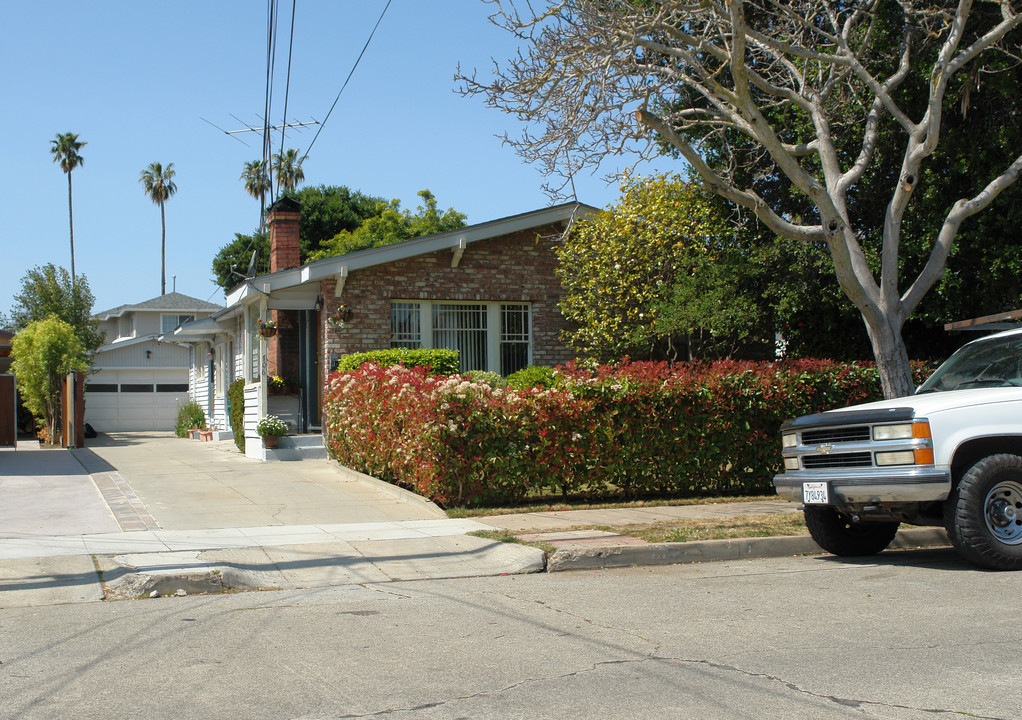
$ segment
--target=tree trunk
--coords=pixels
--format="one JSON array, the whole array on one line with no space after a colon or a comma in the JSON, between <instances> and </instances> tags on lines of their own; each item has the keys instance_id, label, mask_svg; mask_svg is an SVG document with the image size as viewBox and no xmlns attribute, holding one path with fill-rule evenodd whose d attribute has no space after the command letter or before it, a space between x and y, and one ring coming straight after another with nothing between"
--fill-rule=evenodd
<instances>
[{"instance_id":1,"label":"tree trunk","mask_svg":"<svg viewBox=\"0 0 1022 720\"><path fill-rule=\"evenodd\" d=\"M884 397L889 399L911 395L915 390L914 380L905 344L901 332L900 326L895 327L890 320L882 316L872 319L864 315L865 322L875 358Z\"/></svg>"},{"instance_id":2,"label":"tree trunk","mask_svg":"<svg viewBox=\"0 0 1022 720\"><path fill-rule=\"evenodd\" d=\"M73 230L72 194L72 185L71 172L67 172L68 178L68 193L69 215L70 246L71 258L71 269L72 287L74 287L75 281L75 262L74 253Z\"/></svg>"},{"instance_id":3,"label":"tree trunk","mask_svg":"<svg viewBox=\"0 0 1022 720\"><path fill-rule=\"evenodd\" d=\"M161 218L161 226L162 230L161 245L161 295L165 295L165 243L165 218L164 203L160 202Z\"/></svg>"}]
</instances>

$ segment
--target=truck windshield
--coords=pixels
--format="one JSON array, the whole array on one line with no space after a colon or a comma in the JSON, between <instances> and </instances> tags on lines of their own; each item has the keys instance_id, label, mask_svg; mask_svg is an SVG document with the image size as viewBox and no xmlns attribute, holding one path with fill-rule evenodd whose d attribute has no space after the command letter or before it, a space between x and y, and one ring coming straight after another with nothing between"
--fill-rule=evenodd
<instances>
[{"instance_id":1,"label":"truck windshield","mask_svg":"<svg viewBox=\"0 0 1022 720\"><path fill-rule=\"evenodd\" d=\"M1012 386L1022 386L1022 334L1014 334L999 338L973 342L961 348L936 370L926 382L918 389L917 393L944 391L981 387Z\"/></svg>"}]
</instances>

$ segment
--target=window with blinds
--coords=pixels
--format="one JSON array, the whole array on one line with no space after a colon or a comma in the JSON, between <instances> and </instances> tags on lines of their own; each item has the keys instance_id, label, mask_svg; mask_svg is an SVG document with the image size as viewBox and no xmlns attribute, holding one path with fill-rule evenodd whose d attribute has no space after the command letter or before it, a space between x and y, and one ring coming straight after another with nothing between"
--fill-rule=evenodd
<instances>
[{"instance_id":1,"label":"window with blinds","mask_svg":"<svg viewBox=\"0 0 1022 720\"><path fill-rule=\"evenodd\" d=\"M421 309L419 303L403 302L393 302L391 308L391 347L397 347L415 349L422 347L421 338Z\"/></svg>"},{"instance_id":2,"label":"window with blinds","mask_svg":"<svg viewBox=\"0 0 1022 720\"><path fill-rule=\"evenodd\" d=\"M432 323L433 347L451 349L459 351L460 371L464 373L473 370L487 370L487 307L482 304L433 303L432 308Z\"/></svg>"},{"instance_id":3,"label":"window with blinds","mask_svg":"<svg viewBox=\"0 0 1022 720\"><path fill-rule=\"evenodd\" d=\"M520 304L501 304L500 309L501 324L500 345L500 373L505 376L509 375L528 366L531 346L530 310L528 305Z\"/></svg>"},{"instance_id":4,"label":"window with blinds","mask_svg":"<svg viewBox=\"0 0 1022 720\"><path fill-rule=\"evenodd\" d=\"M531 358L531 306L527 303L504 303L492 302L468 303L418 301L394 301L391 305L391 346L410 348L446 348L459 351L460 371L487 370L508 375L529 365Z\"/></svg>"}]
</instances>

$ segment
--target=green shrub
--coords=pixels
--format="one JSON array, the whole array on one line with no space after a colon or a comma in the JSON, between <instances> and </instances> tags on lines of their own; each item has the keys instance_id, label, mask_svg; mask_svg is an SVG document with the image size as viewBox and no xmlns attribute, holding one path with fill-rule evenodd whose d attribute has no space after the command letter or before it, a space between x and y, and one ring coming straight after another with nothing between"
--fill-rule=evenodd
<instances>
[{"instance_id":1,"label":"green shrub","mask_svg":"<svg viewBox=\"0 0 1022 720\"><path fill-rule=\"evenodd\" d=\"M205 414L201 406L197 403L193 401L179 406L177 419L175 427L175 432L178 437L187 437L189 430L193 428L206 429L206 423Z\"/></svg>"},{"instance_id":2,"label":"green shrub","mask_svg":"<svg viewBox=\"0 0 1022 720\"><path fill-rule=\"evenodd\" d=\"M435 375L448 375L460 372L458 351L443 349L420 349L392 348L388 349L351 354L340 357L336 370L343 373L354 371L366 363L370 363L385 367L400 365L408 368L423 367Z\"/></svg>"},{"instance_id":3,"label":"green shrub","mask_svg":"<svg viewBox=\"0 0 1022 720\"><path fill-rule=\"evenodd\" d=\"M464 374L469 380L475 383L483 383L495 389L503 388L507 386L507 382L499 373L479 370L473 370Z\"/></svg>"},{"instance_id":4,"label":"green shrub","mask_svg":"<svg viewBox=\"0 0 1022 720\"><path fill-rule=\"evenodd\" d=\"M244 412L245 408L244 395L245 382L244 379L238 379L228 388L228 396L230 403L230 424L234 437L234 441L239 450L244 453L245 449L244 422Z\"/></svg>"},{"instance_id":5,"label":"green shrub","mask_svg":"<svg viewBox=\"0 0 1022 720\"><path fill-rule=\"evenodd\" d=\"M406 487L445 506L517 504L529 495L556 492L577 498L662 496L675 497L726 496L773 493L772 476L782 469L779 429L784 419L881 398L878 374L871 364L844 364L831 361L807 360L778 363L719 362L711 364L626 363L588 368L570 365L557 368L558 383L552 388L495 389L459 376L428 376L421 368L369 365L331 379L323 403L324 440L330 456L346 466ZM916 366L917 379L925 377L927 368Z\"/></svg>"},{"instance_id":6,"label":"green shrub","mask_svg":"<svg viewBox=\"0 0 1022 720\"><path fill-rule=\"evenodd\" d=\"M553 387L557 384L556 374L553 368L542 366L529 366L508 376L506 379L507 386L517 390L523 390L537 387L545 389Z\"/></svg>"}]
</instances>

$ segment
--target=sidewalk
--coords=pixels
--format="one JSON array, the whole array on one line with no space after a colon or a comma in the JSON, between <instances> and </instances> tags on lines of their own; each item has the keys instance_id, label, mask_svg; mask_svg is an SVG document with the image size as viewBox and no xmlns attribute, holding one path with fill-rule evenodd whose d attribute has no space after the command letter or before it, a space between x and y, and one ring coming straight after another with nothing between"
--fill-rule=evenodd
<instances>
[{"instance_id":1,"label":"sidewalk","mask_svg":"<svg viewBox=\"0 0 1022 720\"><path fill-rule=\"evenodd\" d=\"M361 583L590 569L636 565L730 560L822 552L808 536L652 544L633 537L591 529L595 526L647 525L666 520L796 512L797 505L770 499L757 502L527 513L457 520L447 519L435 505L403 490L322 460L267 465L243 458L224 444L158 439L146 442L99 445L92 450L23 452L0 455L0 521L3 517L3 492L46 485L75 485L81 497L89 497L87 484L106 499L108 519L97 517L95 502L78 520L85 528L61 534L14 532L0 524L0 608L230 590L322 587ZM932 529L902 530L892 547L947 546L944 532ZM548 557L537 547L499 542L466 534L476 530L509 530L524 540L541 541L557 549ZM115 519L122 529L109 532L109 519ZM287 497L274 496L282 484ZM278 524L252 522L269 518Z\"/></svg>"}]
</instances>

